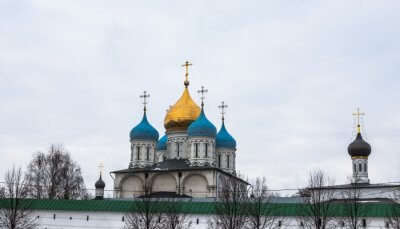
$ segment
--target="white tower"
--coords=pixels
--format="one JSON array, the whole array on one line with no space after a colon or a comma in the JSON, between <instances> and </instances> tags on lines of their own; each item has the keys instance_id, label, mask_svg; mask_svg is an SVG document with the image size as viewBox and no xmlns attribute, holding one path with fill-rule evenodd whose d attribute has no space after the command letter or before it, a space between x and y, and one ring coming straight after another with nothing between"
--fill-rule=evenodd
<instances>
[{"instance_id":1,"label":"white tower","mask_svg":"<svg viewBox=\"0 0 400 229\"><path fill-rule=\"evenodd\" d=\"M129 166L131 168L138 168L150 166L154 164L155 160L155 156L156 146L159 136L158 131L148 122L146 112L146 106L147 102L146 99L151 96L144 90L144 94L140 96L144 100L143 105L144 103L144 112L142 120L139 124L132 129L130 133L131 153L130 161Z\"/></svg>"},{"instance_id":2,"label":"white tower","mask_svg":"<svg viewBox=\"0 0 400 229\"><path fill-rule=\"evenodd\" d=\"M352 183L369 183L368 172L368 158L371 152L371 146L367 142L363 140L361 133L360 122L360 116L365 114L363 112L362 114L358 108L357 112L353 114L357 119L357 134L356 138L353 142L349 144L348 148L348 152L351 157L352 161L352 172L353 174L352 179Z\"/></svg>"},{"instance_id":3,"label":"white tower","mask_svg":"<svg viewBox=\"0 0 400 229\"><path fill-rule=\"evenodd\" d=\"M216 161L217 167L222 169L230 173L235 174L236 172L236 142L235 140L229 133L226 129L224 122L225 118L224 119L225 109L228 107L223 101L220 106L217 106L221 109L222 121L222 125L216 137Z\"/></svg>"},{"instance_id":4,"label":"white tower","mask_svg":"<svg viewBox=\"0 0 400 229\"><path fill-rule=\"evenodd\" d=\"M197 91L201 94L201 112L199 116L188 128L188 139L190 150L190 155L189 159L192 166L215 166L215 148L216 128L207 118L204 111L204 94L208 91L202 86L201 90Z\"/></svg>"}]
</instances>

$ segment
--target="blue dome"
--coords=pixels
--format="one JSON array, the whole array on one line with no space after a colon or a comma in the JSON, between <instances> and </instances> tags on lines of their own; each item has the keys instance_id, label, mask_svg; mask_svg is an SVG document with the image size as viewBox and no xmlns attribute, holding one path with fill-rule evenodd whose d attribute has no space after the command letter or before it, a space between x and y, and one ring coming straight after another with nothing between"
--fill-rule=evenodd
<instances>
[{"instance_id":1,"label":"blue dome","mask_svg":"<svg viewBox=\"0 0 400 229\"><path fill-rule=\"evenodd\" d=\"M236 149L236 142L234 138L229 134L225 127L224 123L223 121L221 128L218 133L216 137L216 148L225 148Z\"/></svg>"},{"instance_id":2,"label":"blue dome","mask_svg":"<svg viewBox=\"0 0 400 229\"><path fill-rule=\"evenodd\" d=\"M167 139L168 141L167 135L164 135L158 142L156 148L157 151L162 150L166 150L167 148Z\"/></svg>"},{"instance_id":3,"label":"blue dome","mask_svg":"<svg viewBox=\"0 0 400 229\"><path fill-rule=\"evenodd\" d=\"M211 137L215 138L216 134L216 128L207 118L204 113L204 110L203 107L199 116L188 128L188 134L189 136L206 137Z\"/></svg>"},{"instance_id":4,"label":"blue dome","mask_svg":"<svg viewBox=\"0 0 400 229\"><path fill-rule=\"evenodd\" d=\"M141 122L130 131L130 140L150 140L157 141L159 137L159 134L157 130L148 122L147 117L145 112L144 114Z\"/></svg>"}]
</instances>

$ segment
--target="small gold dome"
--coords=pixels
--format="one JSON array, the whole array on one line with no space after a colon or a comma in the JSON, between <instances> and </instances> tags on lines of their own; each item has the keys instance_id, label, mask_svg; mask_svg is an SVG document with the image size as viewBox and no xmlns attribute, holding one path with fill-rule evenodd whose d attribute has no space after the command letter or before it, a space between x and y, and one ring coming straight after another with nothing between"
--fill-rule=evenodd
<instances>
[{"instance_id":1,"label":"small gold dome","mask_svg":"<svg viewBox=\"0 0 400 229\"><path fill-rule=\"evenodd\" d=\"M189 93L187 86L186 86L182 95L176 103L176 104L171 107L168 111L164 120L164 126L167 131L180 130L186 130L191 123L197 119L200 114L201 110L199 106L194 102Z\"/></svg>"}]
</instances>

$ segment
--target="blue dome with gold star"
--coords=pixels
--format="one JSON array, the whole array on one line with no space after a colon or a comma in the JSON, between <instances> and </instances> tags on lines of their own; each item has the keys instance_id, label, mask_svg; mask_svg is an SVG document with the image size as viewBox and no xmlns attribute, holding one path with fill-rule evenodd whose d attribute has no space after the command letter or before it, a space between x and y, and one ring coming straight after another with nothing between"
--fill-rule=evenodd
<instances>
[{"instance_id":1,"label":"blue dome with gold star","mask_svg":"<svg viewBox=\"0 0 400 229\"><path fill-rule=\"evenodd\" d=\"M187 132L189 136L194 137L210 137L215 138L216 134L216 127L209 121L205 115L204 111L203 107L199 116L188 128Z\"/></svg>"},{"instance_id":2,"label":"blue dome with gold star","mask_svg":"<svg viewBox=\"0 0 400 229\"><path fill-rule=\"evenodd\" d=\"M216 148L223 148L236 149L236 142L234 138L229 134L225 127L224 123L223 121L221 128L218 133L216 137Z\"/></svg>"},{"instance_id":3,"label":"blue dome with gold star","mask_svg":"<svg viewBox=\"0 0 400 229\"><path fill-rule=\"evenodd\" d=\"M167 148L167 139L168 141L167 135L164 135L158 142L156 148L157 151L164 150L168 149Z\"/></svg>"},{"instance_id":4,"label":"blue dome with gold star","mask_svg":"<svg viewBox=\"0 0 400 229\"><path fill-rule=\"evenodd\" d=\"M159 135L158 131L149 123L147 119L146 113L145 111L141 122L130 131L130 140L147 140L158 141Z\"/></svg>"}]
</instances>

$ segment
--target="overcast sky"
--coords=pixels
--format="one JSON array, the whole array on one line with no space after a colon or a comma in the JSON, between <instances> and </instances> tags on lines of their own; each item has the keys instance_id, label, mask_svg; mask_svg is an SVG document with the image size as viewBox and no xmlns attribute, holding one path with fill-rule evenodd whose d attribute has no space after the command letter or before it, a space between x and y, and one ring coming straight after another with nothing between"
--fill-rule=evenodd
<instances>
[{"instance_id":1,"label":"overcast sky","mask_svg":"<svg viewBox=\"0 0 400 229\"><path fill-rule=\"evenodd\" d=\"M355 136L355 124L352 114L358 106L366 113L363 122L363 135L372 146L369 169L371 182L400 181L400 29L400 0L345 0L325 1L315 0L237 1L233 0L207 1L166 1L36 0L0 0L0 175L14 164L25 167L34 152L47 149L51 143L63 144L81 166L88 188L92 188L98 173L98 163L104 162L106 172L127 168L130 153L129 132L142 118L142 105L139 96L146 89L151 95L148 111L149 120L162 135L165 131L163 124L166 109L175 103L183 91L184 70L180 65L187 59L193 62L190 74L190 88L192 96L199 104L199 97L196 92L203 84L209 91L205 102L206 116L220 129L220 116L217 106L224 100L229 106L226 116L227 128L237 141L237 169L250 177L265 176L271 188L296 188L305 185L308 172L316 168L323 169L339 183L344 183L351 172L351 161L346 148ZM112 189L112 179L106 175L107 188Z\"/></svg>"}]
</instances>

